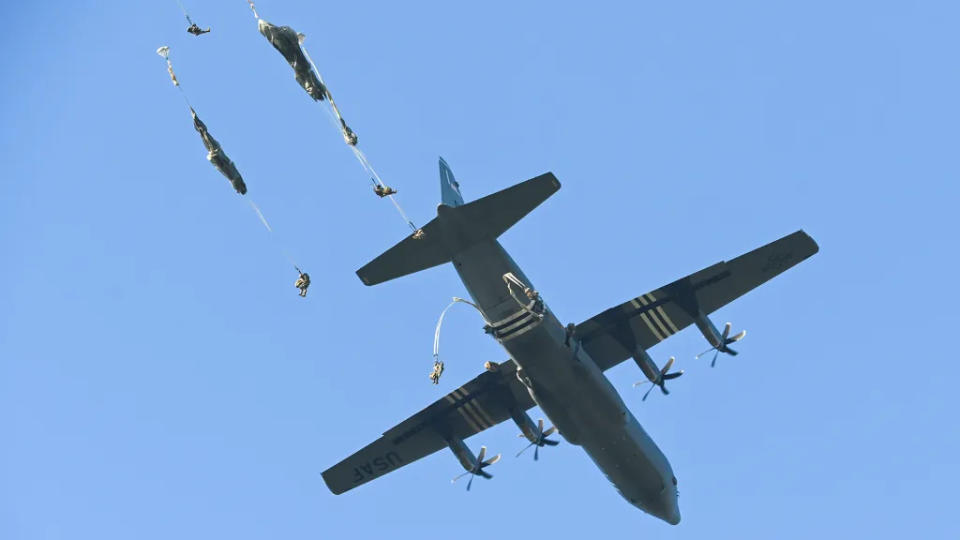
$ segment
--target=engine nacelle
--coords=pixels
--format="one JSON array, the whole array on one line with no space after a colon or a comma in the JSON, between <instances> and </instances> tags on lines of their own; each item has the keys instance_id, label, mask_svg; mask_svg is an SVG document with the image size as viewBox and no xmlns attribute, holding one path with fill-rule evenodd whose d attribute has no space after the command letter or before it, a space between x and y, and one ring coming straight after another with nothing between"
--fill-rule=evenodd
<instances>
[{"instance_id":1,"label":"engine nacelle","mask_svg":"<svg viewBox=\"0 0 960 540\"><path fill-rule=\"evenodd\" d=\"M523 435L529 442L533 443L537 441L539 436L537 425L529 416L526 412L520 411L516 409L511 409L511 416Z\"/></svg>"},{"instance_id":2,"label":"engine nacelle","mask_svg":"<svg viewBox=\"0 0 960 540\"><path fill-rule=\"evenodd\" d=\"M725 345L723 341L721 333L707 316L702 314L700 314L693 319L696 325L710 345L718 349L722 349Z\"/></svg>"},{"instance_id":3,"label":"engine nacelle","mask_svg":"<svg viewBox=\"0 0 960 540\"><path fill-rule=\"evenodd\" d=\"M661 375L658 366L644 349L639 348L634 353L633 358L635 362L650 382L657 383Z\"/></svg>"},{"instance_id":4,"label":"engine nacelle","mask_svg":"<svg viewBox=\"0 0 960 540\"><path fill-rule=\"evenodd\" d=\"M446 440L448 446L457 458L466 471L472 471L475 469L477 462L477 458L467 446L462 439L455 437L448 437Z\"/></svg>"}]
</instances>

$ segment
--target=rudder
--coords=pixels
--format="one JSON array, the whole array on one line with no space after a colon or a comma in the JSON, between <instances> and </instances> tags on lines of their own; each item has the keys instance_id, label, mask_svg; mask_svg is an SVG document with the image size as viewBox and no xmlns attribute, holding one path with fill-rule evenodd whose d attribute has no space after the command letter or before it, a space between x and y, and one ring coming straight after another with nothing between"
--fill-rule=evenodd
<instances>
[{"instance_id":1,"label":"rudder","mask_svg":"<svg viewBox=\"0 0 960 540\"><path fill-rule=\"evenodd\" d=\"M455 179L452 171L443 158L439 156L439 164L441 187L441 199L443 204L453 207L458 207L463 205L464 201L461 194L459 185Z\"/></svg>"}]
</instances>

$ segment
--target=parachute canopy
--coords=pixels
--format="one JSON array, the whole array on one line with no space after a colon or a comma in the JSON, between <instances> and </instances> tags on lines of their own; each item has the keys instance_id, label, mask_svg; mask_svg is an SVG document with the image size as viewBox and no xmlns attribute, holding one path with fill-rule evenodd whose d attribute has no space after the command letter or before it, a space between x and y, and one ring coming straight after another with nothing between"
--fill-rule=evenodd
<instances>
[{"instance_id":1,"label":"parachute canopy","mask_svg":"<svg viewBox=\"0 0 960 540\"><path fill-rule=\"evenodd\" d=\"M191 112L194 122L194 127L200 134L204 144L208 151L207 158L215 168L227 178L231 183L236 191L241 195L246 194L247 189L242 177L234 164L226 155L223 151L221 146L210 134L206 126L199 118L191 107Z\"/></svg>"},{"instance_id":2,"label":"parachute canopy","mask_svg":"<svg viewBox=\"0 0 960 540\"><path fill-rule=\"evenodd\" d=\"M280 52L295 71L295 77L297 81L315 101L322 101L328 92L325 87L311 67L300 46L300 35L289 26L276 26L262 19L258 20L258 28L261 34Z\"/></svg>"}]
</instances>

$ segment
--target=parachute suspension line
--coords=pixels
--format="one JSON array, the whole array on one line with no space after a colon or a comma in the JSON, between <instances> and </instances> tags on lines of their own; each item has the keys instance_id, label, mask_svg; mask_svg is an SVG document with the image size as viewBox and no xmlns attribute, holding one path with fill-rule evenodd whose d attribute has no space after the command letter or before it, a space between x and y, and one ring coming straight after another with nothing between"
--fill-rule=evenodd
<instances>
[{"instance_id":1,"label":"parachute suspension line","mask_svg":"<svg viewBox=\"0 0 960 540\"><path fill-rule=\"evenodd\" d=\"M262 223L269 232L273 233L273 230L265 218L258 206L254 203L252 199L248 198L248 201L251 207L255 212L259 218Z\"/></svg>"},{"instance_id":2,"label":"parachute suspension line","mask_svg":"<svg viewBox=\"0 0 960 540\"><path fill-rule=\"evenodd\" d=\"M249 204L267 230L274 239L274 242L282 254L293 267L300 273L301 271L297 263L285 248L281 242L277 240L275 236L276 234L268 222L260 209L250 197L246 197Z\"/></svg>"},{"instance_id":3,"label":"parachute suspension line","mask_svg":"<svg viewBox=\"0 0 960 540\"><path fill-rule=\"evenodd\" d=\"M188 107L192 110L193 108L183 88L180 84L173 69L171 60L169 59L170 50L168 46L162 46L155 51L165 60L167 66L167 70L172 83L180 92L181 97L183 98Z\"/></svg>"},{"instance_id":4,"label":"parachute suspension line","mask_svg":"<svg viewBox=\"0 0 960 540\"><path fill-rule=\"evenodd\" d=\"M376 185L386 190L387 187L361 150L354 146L351 146L351 149L364 169L370 174ZM419 229L407 215L398 202L393 194L387 195L387 197L395 207L405 222L411 229L414 233L418 233Z\"/></svg>"},{"instance_id":5,"label":"parachute suspension line","mask_svg":"<svg viewBox=\"0 0 960 540\"><path fill-rule=\"evenodd\" d=\"M433 350L433 360L434 358L433 371L430 376L434 384L438 384L439 379L444 369L444 364L439 357L439 345L441 329L442 324L447 311L457 303L462 303L467 304L475 308L483 316L479 307L475 304L462 298L457 297L453 297L452 302L443 309L439 317L435 331Z\"/></svg>"},{"instance_id":6,"label":"parachute suspension line","mask_svg":"<svg viewBox=\"0 0 960 540\"><path fill-rule=\"evenodd\" d=\"M300 33L299 42L302 50L312 69L320 82L326 90L326 97L340 129L346 140L349 130L336 104L329 87L323 79L319 70L303 43L305 36ZM375 180L375 183L386 191L388 187L382 180L363 153L356 146L356 137L348 144L362 166ZM396 199L393 194L386 195L397 210L406 224L411 228L416 238L422 238L423 232L409 218ZM252 5L252 1L247 0Z\"/></svg>"},{"instance_id":7,"label":"parachute suspension line","mask_svg":"<svg viewBox=\"0 0 960 540\"><path fill-rule=\"evenodd\" d=\"M190 17L180 0L175 0L183 14L190 25L194 25L195 24Z\"/></svg>"}]
</instances>

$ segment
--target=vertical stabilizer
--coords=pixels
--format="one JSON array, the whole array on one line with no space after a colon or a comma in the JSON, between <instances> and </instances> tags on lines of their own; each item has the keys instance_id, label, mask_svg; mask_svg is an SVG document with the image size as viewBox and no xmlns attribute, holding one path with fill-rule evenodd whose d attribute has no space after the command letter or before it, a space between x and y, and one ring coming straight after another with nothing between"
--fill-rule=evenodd
<instances>
[{"instance_id":1,"label":"vertical stabilizer","mask_svg":"<svg viewBox=\"0 0 960 540\"><path fill-rule=\"evenodd\" d=\"M460 191L459 185L455 179L452 170L441 156L439 159L439 165L441 184L441 189L442 203L448 206L455 207L462 206L464 201Z\"/></svg>"}]
</instances>

